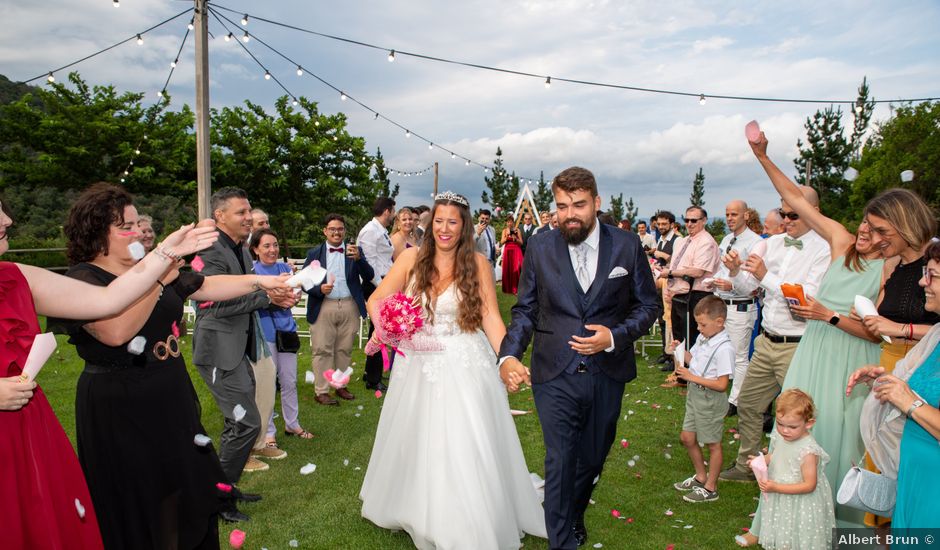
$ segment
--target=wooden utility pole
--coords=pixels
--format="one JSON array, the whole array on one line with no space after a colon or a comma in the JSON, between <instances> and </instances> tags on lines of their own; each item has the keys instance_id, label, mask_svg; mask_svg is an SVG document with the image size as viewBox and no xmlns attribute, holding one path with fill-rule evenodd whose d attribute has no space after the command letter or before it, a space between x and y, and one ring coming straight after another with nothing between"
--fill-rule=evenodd
<instances>
[{"instance_id":1,"label":"wooden utility pole","mask_svg":"<svg viewBox=\"0 0 940 550\"><path fill-rule=\"evenodd\" d=\"M439 166L438 162L434 162L434 182L433 193L435 197L438 193L438 180Z\"/></svg>"},{"instance_id":2,"label":"wooden utility pole","mask_svg":"<svg viewBox=\"0 0 940 550\"><path fill-rule=\"evenodd\" d=\"M209 118L209 77L208 54L208 15L207 6L208 0L195 0L194 26L195 34L195 82L196 102L195 109L197 188L198 219L210 218L212 214L209 210L209 201L211 194L210 147Z\"/></svg>"}]
</instances>

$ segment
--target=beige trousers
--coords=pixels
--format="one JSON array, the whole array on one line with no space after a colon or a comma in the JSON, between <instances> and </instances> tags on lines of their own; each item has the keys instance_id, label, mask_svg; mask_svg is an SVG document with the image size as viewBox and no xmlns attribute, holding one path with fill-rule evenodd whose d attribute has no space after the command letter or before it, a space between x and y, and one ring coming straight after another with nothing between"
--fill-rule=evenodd
<instances>
[{"instance_id":1,"label":"beige trousers","mask_svg":"<svg viewBox=\"0 0 940 550\"><path fill-rule=\"evenodd\" d=\"M253 370L255 381L255 401L259 414L262 428L252 449L256 450L264 449L266 441L266 428L270 423L274 410L276 386L276 368L272 356L262 356L255 362L249 361Z\"/></svg>"},{"instance_id":2,"label":"beige trousers","mask_svg":"<svg viewBox=\"0 0 940 550\"><path fill-rule=\"evenodd\" d=\"M315 391L317 395L329 394L330 388L323 373L330 369L344 371L350 364L354 339L359 327L360 316L358 307L352 298L334 299L326 298L323 302L315 323L310 327L312 355L312 369L315 375Z\"/></svg>"}]
</instances>

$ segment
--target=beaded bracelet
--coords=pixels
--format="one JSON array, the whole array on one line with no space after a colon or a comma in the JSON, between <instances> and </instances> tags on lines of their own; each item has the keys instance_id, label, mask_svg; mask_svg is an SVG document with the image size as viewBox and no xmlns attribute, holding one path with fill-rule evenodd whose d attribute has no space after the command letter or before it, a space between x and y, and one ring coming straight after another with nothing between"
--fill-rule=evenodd
<instances>
[{"instance_id":1,"label":"beaded bracelet","mask_svg":"<svg viewBox=\"0 0 940 550\"><path fill-rule=\"evenodd\" d=\"M171 261L179 261L183 258L179 255L174 253L172 249L164 247L163 245L159 245L153 250L157 255Z\"/></svg>"}]
</instances>

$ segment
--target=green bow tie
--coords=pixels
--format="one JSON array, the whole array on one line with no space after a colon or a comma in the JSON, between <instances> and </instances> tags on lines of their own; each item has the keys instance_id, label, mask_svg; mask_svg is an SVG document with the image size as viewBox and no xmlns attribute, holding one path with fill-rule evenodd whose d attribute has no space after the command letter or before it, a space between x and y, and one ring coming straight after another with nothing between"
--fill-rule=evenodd
<instances>
[{"instance_id":1,"label":"green bow tie","mask_svg":"<svg viewBox=\"0 0 940 550\"><path fill-rule=\"evenodd\" d=\"M795 246L798 250L802 250L803 246L803 242L799 239L794 239L789 237L785 237L784 242L785 240L785 247Z\"/></svg>"}]
</instances>

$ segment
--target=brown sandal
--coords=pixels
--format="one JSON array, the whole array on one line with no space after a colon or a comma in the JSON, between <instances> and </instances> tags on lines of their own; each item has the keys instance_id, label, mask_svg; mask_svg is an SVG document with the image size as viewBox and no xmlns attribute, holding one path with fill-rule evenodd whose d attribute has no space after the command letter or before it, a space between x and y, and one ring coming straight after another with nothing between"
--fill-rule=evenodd
<instances>
[{"instance_id":1,"label":"brown sandal","mask_svg":"<svg viewBox=\"0 0 940 550\"><path fill-rule=\"evenodd\" d=\"M287 430L284 431L285 436L292 437L297 437L301 439L311 439L315 436L312 433L302 428L300 432L295 432Z\"/></svg>"}]
</instances>

